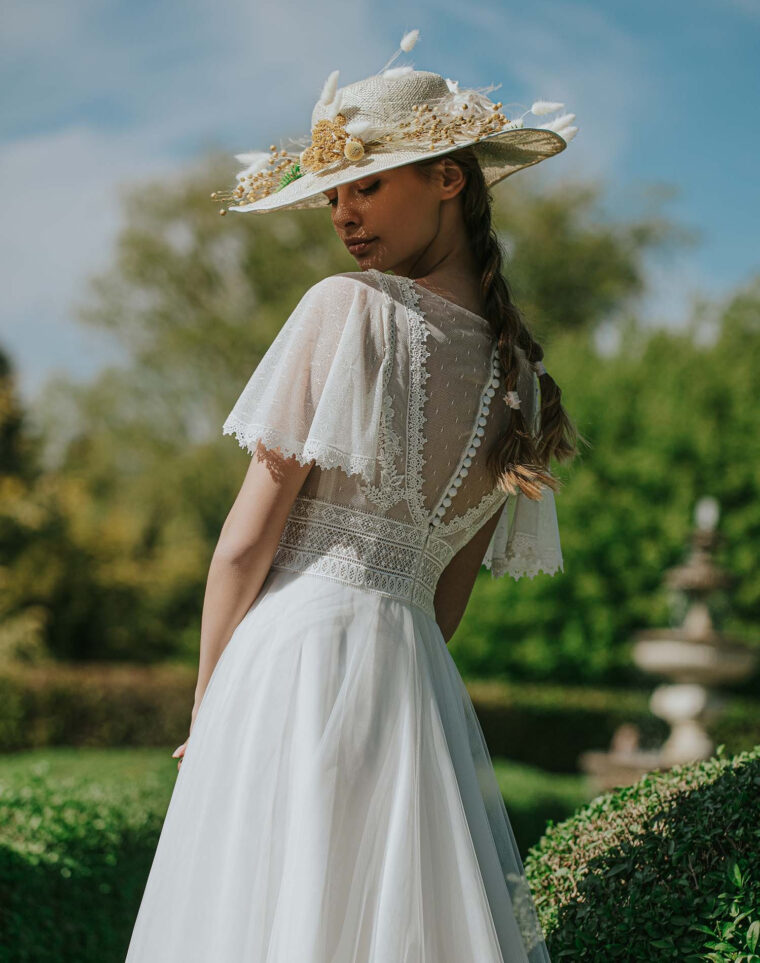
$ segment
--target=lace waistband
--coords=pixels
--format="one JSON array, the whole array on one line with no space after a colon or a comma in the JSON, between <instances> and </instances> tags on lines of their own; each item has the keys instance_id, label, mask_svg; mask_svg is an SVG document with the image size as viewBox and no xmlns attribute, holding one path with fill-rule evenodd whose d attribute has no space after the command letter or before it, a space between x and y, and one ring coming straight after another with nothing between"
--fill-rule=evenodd
<instances>
[{"instance_id":1,"label":"lace waistband","mask_svg":"<svg viewBox=\"0 0 760 963\"><path fill-rule=\"evenodd\" d=\"M427 531L413 525L336 504L299 496L295 500L272 562L272 568L317 574L416 605L434 619L434 592L440 575L454 554L448 545Z\"/></svg>"}]
</instances>

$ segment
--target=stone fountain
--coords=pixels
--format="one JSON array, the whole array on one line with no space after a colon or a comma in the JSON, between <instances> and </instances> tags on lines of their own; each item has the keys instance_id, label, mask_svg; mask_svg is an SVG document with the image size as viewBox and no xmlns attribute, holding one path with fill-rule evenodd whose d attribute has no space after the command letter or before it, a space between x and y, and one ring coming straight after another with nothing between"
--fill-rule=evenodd
<instances>
[{"instance_id":1,"label":"stone fountain","mask_svg":"<svg viewBox=\"0 0 760 963\"><path fill-rule=\"evenodd\" d=\"M712 691L715 687L744 680L756 669L756 654L738 639L730 639L715 629L708 603L711 594L731 586L733 579L715 564L713 553L723 537L716 530L720 507L713 497L699 499L695 512L696 528L692 535L691 553L685 564L667 571L665 585L686 597L687 609L682 625L671 629L646 630L636 634L632 654L635 664L645 671L670 680L654 688L649 704L652 712L670 725L670 734L660 749L646 752L638 748L638 730L630 723L615 731L609 751L588 751L579 756L579 764L601 791L635 782L646 772L707 759L713 754L715 747L704 727L724 709L725 700Z\"/></svg>"}]
</instances>

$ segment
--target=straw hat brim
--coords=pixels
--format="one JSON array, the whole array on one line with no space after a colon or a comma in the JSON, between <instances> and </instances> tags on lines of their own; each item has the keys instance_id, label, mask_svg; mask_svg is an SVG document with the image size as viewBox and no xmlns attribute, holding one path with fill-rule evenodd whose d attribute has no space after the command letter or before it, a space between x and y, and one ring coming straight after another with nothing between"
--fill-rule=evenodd
<instances>
[{"instance_id":1,"label":"straw hat brim","mask_svg":"<svg viewBox=\"0 0 760 963\"><path fill-rule=\"evenodd\" d=\"M554 131L543 128L514 128L507 131L500 131L477 140L445 146L437 150L410 149L379 153L369 153L359 161L349 161L322 171L309 171L279 190L256 201L238 206L232 205L227 209L238 212L267 213L278 210L293 210L312 209L330 206L323 192L374 173L395 168L424 159L446 154L471 145L478 156L487 186L492 186L517 171L560 153L568 145L563 137Z\"/></svg>"}]
</instances>

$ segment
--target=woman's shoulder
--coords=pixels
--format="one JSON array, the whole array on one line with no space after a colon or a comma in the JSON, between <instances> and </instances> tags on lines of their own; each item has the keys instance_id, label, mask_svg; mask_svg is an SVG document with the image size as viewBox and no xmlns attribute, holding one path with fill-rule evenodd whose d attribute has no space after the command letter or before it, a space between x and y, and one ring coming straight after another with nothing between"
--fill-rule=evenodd
<instances>
[{"instance_id":1,"label":"woman's shoulder","mask_svg":"<svg viewBox=\"0 0 760 963\"><path fill-rule=\"evenodd\" d=\"M383 289L382 282L378 276L381 272L374 270L366 271L348 271L326 276L312 286L308 291L327 295L335 293L355 293L359 290L377 291L382 293Z\"/></svg>"},{"instance_id":2,"label":"woman's shoulder","mask_svg":"<svg viewBox=\"0 0 760 963\"><path fill-rule=\"evenodd\" d=\"M318 313L327 317L344 318L354 317L358 314L368 317L384 316L385 290L377 271L349 271L326 276L307 289L302 298L299 307L304 310Z\"/></svg>"}]
</instances>

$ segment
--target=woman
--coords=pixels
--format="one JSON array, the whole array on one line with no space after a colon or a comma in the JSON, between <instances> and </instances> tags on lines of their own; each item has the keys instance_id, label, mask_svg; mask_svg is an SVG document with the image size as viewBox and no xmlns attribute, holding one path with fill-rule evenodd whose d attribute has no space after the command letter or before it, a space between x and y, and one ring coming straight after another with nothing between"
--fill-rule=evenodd
<instances>
[{"instance_id":1,"label":"woman","mask_svg":"<svg viewBox=\"0 0 760 963\"><path fill-rule=\"evenodd\" d=\"M311 145L298 154L247 155L229 210L262 212L330 205L335 230L361 268L325 278L305 293L248 382L222 428L255 455L221 532L210 568L202 618L199 674L189 738L177 751L180 769L130 943L127 963L294 963L545 963L549 956L479 722L446 644L461 620L480 565L515 578L562 569L549 459L572 457L576 433L560 403L560 391L541 363L543 353L522 322L500 273L501 254L491 227L487 184L562 150L567 140L552 128L508 123L483 95L427 72L398 67L337 91L337 71L330 75L314 112Z\"/></svg>"}]
</instances>

